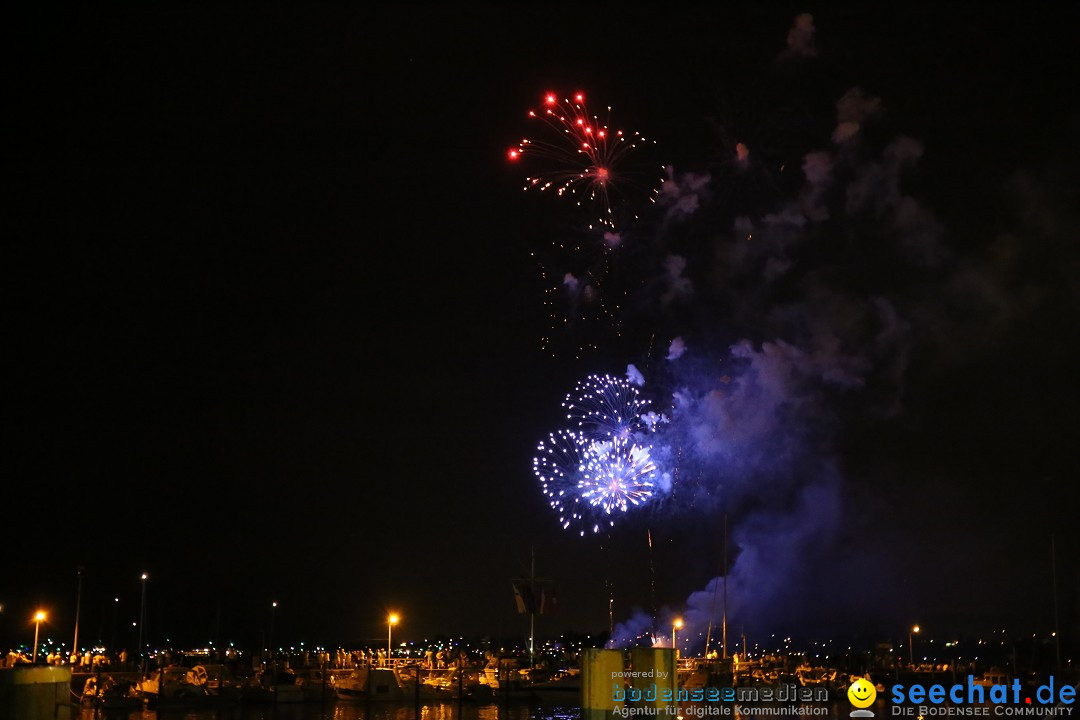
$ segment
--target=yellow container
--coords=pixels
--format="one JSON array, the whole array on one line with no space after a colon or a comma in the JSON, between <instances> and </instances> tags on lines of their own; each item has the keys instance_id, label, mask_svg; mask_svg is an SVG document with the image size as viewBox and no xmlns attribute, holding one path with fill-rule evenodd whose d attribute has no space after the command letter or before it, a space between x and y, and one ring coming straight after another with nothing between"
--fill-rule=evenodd
<instances>
[{"instance_id":1,"label":"yellow container","mask_svg":"<svg viewBox=\"0 0 1080 720\"><path fill-rule=\"evenodd\" d=\"M582 664L581 686L582 690L581 706L585 720L609 720L614 716L617 709L621 711L626 702L615 698L620 695L624 695L625 667L623 650L593 649L585 649Z\"/></svg>"},{"instance_id":2,"label":"yellow container","mask_svg":"<svg viewBox=\"0 0 1080 720\"><path fill-rule=\"evenodd\" d=\"M677 684L677 669L674 649L658 648L639 648L631 651L631 688L627 694L627 700L635 705L648 706L658 708L658 714L668 714L674 717L677 713L677 705L675 701Z\"/></svg>"}]
</instances>

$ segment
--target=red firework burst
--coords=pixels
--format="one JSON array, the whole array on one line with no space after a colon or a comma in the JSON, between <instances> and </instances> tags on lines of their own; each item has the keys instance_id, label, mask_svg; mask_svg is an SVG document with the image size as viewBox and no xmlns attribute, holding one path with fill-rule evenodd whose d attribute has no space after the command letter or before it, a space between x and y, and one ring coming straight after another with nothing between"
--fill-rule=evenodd
<instances>
[{"instance_id":1,"label":"red firework burst","mask_svg":"<svg viewBox=\"0 0 1080 720\"><path fill-rule=\"evenodd\" d=\"M594 206L600 210L598 222L612 229L616 224L613 203L618 193L625 192L625 185L632 183L636 174L631 157L642 145L655 144L636 132L629 133L610 127L610 105L604 120L589 112L582 91L560 102L554 93L545 93L542 109L528 111L528 118L541 121L545 127L545 133L536 140L525 138L507 153L510 161L517 161L525 157L534 157L543 162L536 174L526 178L525 190L553 191L557 196L570 198L580 206ZM654 198L656 191L655 187L650 189L650 201Z\"/></svg>"}]
</instances>

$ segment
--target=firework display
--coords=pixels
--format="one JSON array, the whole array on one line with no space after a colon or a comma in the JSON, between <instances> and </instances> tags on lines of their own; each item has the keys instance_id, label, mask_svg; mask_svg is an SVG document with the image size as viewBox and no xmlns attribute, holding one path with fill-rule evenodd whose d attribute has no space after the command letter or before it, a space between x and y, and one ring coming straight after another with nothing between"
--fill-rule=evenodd
<instances>
[{"instance_id":1,"label":"firework display","mask_svg":"<svg viewBox=\"0 0 1080 720\"><path fill-rule=\"evenodd\" d=\"M628 132L610 127L610 105L605 120L591 113L586 106L584 93L578 92L569 99L559 100L555 93L549 92L544 96L542 109L528 111L529 118L540 121L544 127L543 133L534 139L524 137L517 146L508 151L508 160L515 161L536 157L538 167L534 173L526 177L524 190L553 191L557 196L570 198L579 206L589 205L600 212L594 221L614 231L617 223L613 207L618 195L627 193L632 185L640 185L646 174L636 167L632 155L645 144L656 144L637 132ZM658 190L651 186L648 191L653 197Z\"/></svg>"},{"instance_id":2,"label":"firework display","mask_svg":"<svg viewBox=\"0 0 1080 720\"><path fill-rule=\"evenodd\" d=\"M578 489L585 477L585 456L587 445L580 435L571 431L560 430L550 434L547 439L539 442L533 462L533 472L541 483L542 491L549 501L549 505L558 515L560 523L564 529L569 528L571 523L580 519Z\"/></svg>"},{"instance_id":3,"label":"firework display","mask_svg":"<svg viewBox=\"0 0 1080 720\"><path fill-rule=\"evenodd\" d=\"M648 413L648 403L642 398L639 389L626 379L609 375L589 375L586 379L577 383L573 392L568 394L562 404L567 413L567 419L575 424L584 435L592 440L615 439L625 440L635 433L652 430L655 426L650 421L653 416Z\"/></svg>"},{"instance_id":4,"label":"firework display","mask_svg":"<svg viewBox=\"0 0 1080 720\"><path fill-rule=\"evenodd\" d=\"M654 158L656 141L647 139L639 133L612 128L610 106L603 117L589 112L583 91L562 100L554 91L544 94L541 108L528 111L529 122L538 124L535 135L524 138L506 152L510 162L526 165L528 173L523 190L555 194L580 209L586 222L584 228L575 223L550 236L550 247L541 253L529 252L542 281L550 323L539 344L554 356L559 348L556 336L573 346L570 351L579 360L585 353L598 350L602 338L620 336L621 317L631 289L619 282L620 255L625 253L622 233L630 222L638 219L643 208L656 202L666 178L666 167Z\"/></svg>"},{"instance_id":5,"label":"firework display","mask_svg":"<svg viewBox=\"0 0 1080 720\"><path fill-rule=\"evenodd\" d=\"M578 383L562 404L574 429L557 430L538 443L532 469L551 507L556 513L563 529L575 528L582 535L613 526L616 512L623 513L646 504L655 495L658 470L650 444L652 435L664 418L652 411L638 388L626 379L608 375L591 375Z\"/></svg>"},{"instance_id":6,"label":"firework display","mask_svg":"<svg viewBox=\"0 0 1080 720\"><path fill-rule=\"evenodd\" d=\"M657 468L650 455L649 448L623 439L617 438L609 442L596 442L590 446L583 479L580 484L581 496L589 505L610 515L615 509L625 512L630 505L637 506L645 502L652 496L654 484L651 480L655 475Z\"/></svg>"}]
</instances>

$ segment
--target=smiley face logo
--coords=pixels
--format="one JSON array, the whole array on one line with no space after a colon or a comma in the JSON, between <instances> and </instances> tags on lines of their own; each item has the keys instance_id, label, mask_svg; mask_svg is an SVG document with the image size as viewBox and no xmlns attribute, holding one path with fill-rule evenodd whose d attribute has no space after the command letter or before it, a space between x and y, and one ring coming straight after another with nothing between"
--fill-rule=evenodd
<instances>
[{"instance_id":1,"label":"smiley face logo","mask_svg":"<svg viewBox=\"0 0 1080 720\"><path fill-rule=\"evenodd\" d=\"M854 707L862 709L868 707L874 703L876 699L876 687L864 678L858 678L852 682L848 689L847 695L849 700Z\"/></svg>"}]
</instances>

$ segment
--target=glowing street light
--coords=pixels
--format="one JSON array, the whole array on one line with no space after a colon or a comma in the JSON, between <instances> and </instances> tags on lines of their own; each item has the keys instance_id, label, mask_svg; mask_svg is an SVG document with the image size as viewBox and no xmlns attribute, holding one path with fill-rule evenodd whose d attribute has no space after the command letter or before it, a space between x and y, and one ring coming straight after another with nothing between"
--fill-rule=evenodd
<instances>
[{"instance_id":1,"label":"glowing street light","mask_svg":"<svg viewBox=\"0 0 1080 720\"><path fill-rule=\"evenodd\" d=\"M913 656L913 635L920 633L920 628L918 625L914 625L909 632L909 665L914 665Z\"/></svg>"},{"instance_id":2,"label":"glowing street light","mask_svg":"<svg viewBox=\"0 0 1080 720\"><path fill-rule=\"evenodd\" d=\"M118 611L119 597L115 597L114 600L112 620L112 626L110 646L115 654L116 648L117 643L116 639L117 635L117 627Z\"/></svg>"},{"instance_id":3,"label":"glowing street light","mask_svg":"<svg viewBox=\"0 0 1080 720\"><path fill-rule=\"evenodd\" d=\"M276 611L278 604L276 601L272 601L271 606L270 622L268 640L270 656L272 659L275 655L273 645L273 636Z\"/></svg>"},{"instance_id":4,"label":"glowing street light","mask_svg":"<svg viewBox=\"0 0 1080 720\"><path fill-rule=\"evenodd\" d=\"M140 661L141 662L144 655L144 634L146 614L146 582L148 579L148 574L144 572L140 575L141 585L141 598L139 622L138 633L138 650Z\"/></svg>"},{"instance_id":5,"label":"glowing street light","mask_svg":"<svg viewBox=\"0 0 1080 720\"><path fill-rule=\"evenodd\" d=\"M32 657L32 664L36 664L36 659L38 644L40 623L46 619L46 614L42 611L38 610L34 616L35 626L35 634Z\"/></svg>"},{"instance_id":6,"label":"glowing street light","mask_svg":"<svg viewBox=\"0 0 1080 720\"><path fill-rule=\"evenodd\" d=\"M388 615L388 640L387 663L390 664L390 661L392 649L392 627L399 622L399 617L395 612Z\"/></svg>"},{"instance_id":7,"label":"glowing street light","mask_svg":"<svg viewBox=\"0 0 1080 720\"><path fill-rule=\"evenodd\" d=\"M676 630L683 628L683 622L681 618L676 618L673 623L672 630L672 648L675 649L676 647Z\"/></svg>"}]
</instances>

